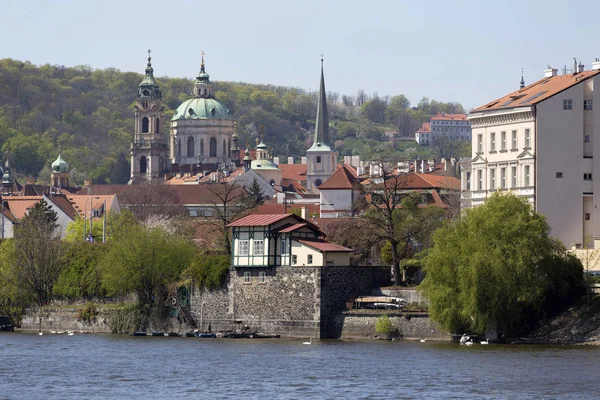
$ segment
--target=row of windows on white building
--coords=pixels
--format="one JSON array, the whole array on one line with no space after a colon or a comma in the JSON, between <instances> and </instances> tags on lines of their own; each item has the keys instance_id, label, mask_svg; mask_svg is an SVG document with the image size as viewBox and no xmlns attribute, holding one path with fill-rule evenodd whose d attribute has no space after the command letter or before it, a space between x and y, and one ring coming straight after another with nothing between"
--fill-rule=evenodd
<instances>
[{"instance_id":1,"label":"row of windows on white building","mask_svg":"<svg viewBox=\"0 0 600 400\"><path fill-rule=\"evenodd\" d=\"M503 130L500 134L499 143L499 148L497 145L496 138L496 132L490 132L489 148L489 152L503 151L507 151L507 132ZM510 138L511 142L511 146L510 150L514 151L518 150L518 139L519 135L517 130L512 130ZM526 128L524 131L524 139L523 143L525 148L530 148L531 140L530 129ZM477 134L477 153L484 153L483 144L483 134Z\"/></svg>"},{"instance_id":2,"label":"row of windows on white building","mask_svg":"<svg viewBox=\"0 0 600 400\"><path fill-rule=\"evenodd\" d=\"M517 178L518 166L511 166L509 171L508 167L492 168L488 168L489 173L488 190L515 188L519 187ZM522 187L527 187L531 186L531 165L523 165L523 174ZM481 169L476 170L476 186L473 190L484 190L483 175L484 171ZM467 190L471 190L471 173L467 171L466 180ZM592 173L583 173L583 181L592 181ZM563 172L556 172L556 179L563 179ZM510 177L506 176L508 172L510 172ZM510 178L510 186L508 186L509 180Z\"/></svg>"},{"instance_id":3,"label":"row of windows on white building","mask_svg":"<svg viewBox=\"0 0 600 400\"><path fill-rule=\"evenodd\" d=\"M195 146L195 142L194 138L190 136L187 140L187 157L194 157L198 154L201 156L205 156L205 147L204 140L200 138L199 153L196 154ZM212 136L209 140L209 157L217 157L217 139ZM227 155L231 148L231 140L228 145L224 138L222 144L222 156ZM177 148L177 156L180 157L182 156L182 152L181 139L178 139Z\"/></svg>"}]
</instances>

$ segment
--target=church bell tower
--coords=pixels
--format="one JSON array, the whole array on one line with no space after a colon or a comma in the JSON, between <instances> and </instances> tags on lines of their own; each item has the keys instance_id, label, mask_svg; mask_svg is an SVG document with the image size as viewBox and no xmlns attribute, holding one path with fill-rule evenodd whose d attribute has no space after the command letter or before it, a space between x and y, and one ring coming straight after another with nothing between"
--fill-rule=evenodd
<instances>
[{"instance_id":1,"label":"church bell tower","mask_svg":"<svg viewBox=\"0 0 600 400\"><path fill-rule=\"evenodd\" d=\"M145 181L151 182L160 181L168 170L168 154L167 135L163 132L161 111L163 110L161 93L153 75L153 69L151 63L150 50L148 50L148 60L144 78L138 87L138 94L136 99L134 116L135 122L133 142L131 148L131 175L129 184L138 183Z\"/></svg>"}]
</instances>

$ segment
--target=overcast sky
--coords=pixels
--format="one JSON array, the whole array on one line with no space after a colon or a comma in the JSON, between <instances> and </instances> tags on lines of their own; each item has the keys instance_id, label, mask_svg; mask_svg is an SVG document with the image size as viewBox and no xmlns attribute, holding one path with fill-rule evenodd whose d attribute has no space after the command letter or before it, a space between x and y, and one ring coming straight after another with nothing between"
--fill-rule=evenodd
<instances>
[{"instance_id":1,"label":"overcast sky","mask_svg":"<svg viewBox=\"0 0 600 400\"><path fill-rule=\"evenodd\" d=\"M504 1L392 0L388 1L262 0L228 0L224 1L186 0L99 1L85 0L0 0L2 13L0 57L31 61L35 64L88 65L94 68L114 67L124 71L144 72L147 48L151 48L155 76L194 77L199 70L201 50L206 53L206 68L212 80L273 84L317 90L319 81L320 54L324 53L327 90L354 96L362 88L369 94L390 95L405 94L414 105L424 96L441 101L458 101L468 108L474 108L517 89L523 67L526 84L540 79L547 64L560 69L566 64L571 67L573 56L588 66L600 55L598 14L600 10L599 1L560 2L552 0Z\"/></svg>"}]
</instances>

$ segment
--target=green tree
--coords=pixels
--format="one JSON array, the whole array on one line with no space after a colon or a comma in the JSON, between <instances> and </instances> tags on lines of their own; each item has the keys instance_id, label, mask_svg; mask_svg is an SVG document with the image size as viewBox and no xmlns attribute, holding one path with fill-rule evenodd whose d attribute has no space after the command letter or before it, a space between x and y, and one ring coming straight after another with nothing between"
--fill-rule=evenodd
<instances>
[{"instance_id":1,"label":"green tree","mask_svg":"<svg viewBox=\"0 0 600 400\"><path fill-rule=\"evenodd\" d=\"M0 244L0 315L5 315L9 317L15 325L19 322L20 318L24 311L25 307L29 306L32 300L32 296L18 280L15 271L15 262L16 256L14 239L5 239Z\"/></svg>"},{"instance_id":2,"label":"green tree","mask_svg":"<svg viewBox=\"0 0 600 400\"><path fill-rule=\"evenodd\" d=\"M109 295L122 295L133 293L137 295L139 304L149 310L154 304L162 304L168 294L167 285L179 280L182 272L189 267L195 253L194 245L184 238L178 235L170 234L161 228L149 229L139 225L134 225L120 234L109 246L101 263L101 272L103 276L103 283Z\"/></svg>"},{"instance_id":3,"label":"green tree","mask_svg":"<svg viewBox=\"0 0 600 400\"><path fill-rule=\"evenodd\" d=\"M446 225L435 233L433 246L423 261L426 275L422 288L429 301L430 316L448 330L455 333L465 329L480 333L494 330L501 334L514 335L522 332L531 326L532 320L545 313L555 311L571 298L581 280L581 263L556 240L550 237L550 229L544 217L532 210L527 201L510 194L496 193L488 199L484 205L468 210L458 222Z\"/></svg>"},{"instance_id":4,"label":"green tree","mask_svg":"<svg viewBox=\"0 0 600 400\"><path fill-rule=\"evenodd\" d=\"M85 298L89 299L102 297L106 294L102 287L102 278L99 264L107 249L107 244L100 242L89 243L85 242L81 240L71 243L65 243L64 258L64 266L53 289L54 296L72 300L76 300Z\"/></svg>"},{"instance_id":5,"label":"green tree","mask_svg":"<svg viewBox=\"0 0 600 400\"><path fill-rule=\"evenodd\" d=\"M29 212L15 228L14 236L15 244L15 272L18 280L34 297L38 305L44 305L50 301L53 287L62 269L61 248L60 239L56 232L57 224L57 215L43 198Z\"/></svg>"},{"instance_id":6,"label":"green tree","mask_svg":"<svg viewBox=\"0 0 600 400\"><path fill-rule=\"evenodd\" d=\"M261 187L256 178L254 178L251 184L247 189L248 193L248 197L249 205L253 207L259 206L263 203L264 199L264 194Z\"/></svg>"}]
</instances>

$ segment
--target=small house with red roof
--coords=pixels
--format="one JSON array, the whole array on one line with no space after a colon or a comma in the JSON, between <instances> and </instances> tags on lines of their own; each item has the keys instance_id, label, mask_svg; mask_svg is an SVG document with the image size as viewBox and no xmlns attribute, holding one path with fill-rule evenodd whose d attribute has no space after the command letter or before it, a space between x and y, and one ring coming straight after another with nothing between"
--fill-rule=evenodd
<instances>
[{"instance_id":1,"label":"small house with red roof","mask_svg":"<svg viewBox=\"0 0 600 400\"><path fill-rule=\"evenodd\" d=\"M343 164L320 187L320 218L333 218L347 216L353 215L353 206L360 198L361 194L359 181L355 169L349 165Z\"/></svg>"}]
</instances>

